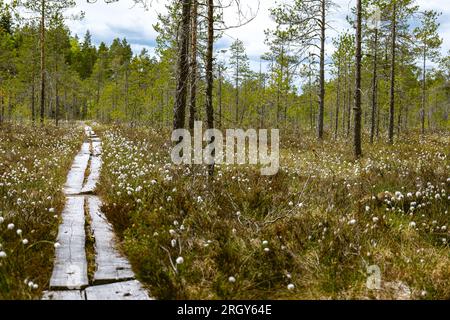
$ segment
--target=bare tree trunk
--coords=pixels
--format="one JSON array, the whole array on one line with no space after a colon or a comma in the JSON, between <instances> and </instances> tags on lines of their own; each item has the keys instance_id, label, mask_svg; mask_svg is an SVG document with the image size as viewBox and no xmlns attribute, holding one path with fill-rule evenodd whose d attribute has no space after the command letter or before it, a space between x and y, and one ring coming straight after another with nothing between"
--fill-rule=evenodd
<instances>
[{"instance_id":1,"label":"bare tree trunk","mask_svg":"<svg viewBox=\"0 0 450 320\"><path fill-rule=\"evenodd\" d=\"M237 54L236 57L236 79L235 83L236 87L236 93L235 100L236 110L235 119L237 125L239 121L239 59Z\"/></svg>"},{"instance_id":2,"label":"bare tree trunk","mask_svg":"<svg viewBox=\"0 0 450 320\"><path fill-rule=\"evenodd\" d=\"M317 133L318 139L321 140L323 139L324 130L324 116L325 94L325 39L326 33L325 35L326 27L326 1L322 0L321 5L321 19L320 23L321 27L321 35L320 39L321 43L320 52L320 84L319 105L318 124Z\"/></svg>"},{"instance_id":3,"label":"bare tree trunk","mask_svg":"<svg viewBox=\"0 0 450 320\"><path fill-rule=\"evenodd\" d=\"M173 125L174 129L180 129L184 128L185 124L188 79L189 75L189 38L190 22L191 0L182 0L182 21L180 38L179 43L178 71L174 114L174 120Z\"/></svg>"},{"instance_id":4,"label":"bare tree trunk","mask_svg":"<svg viewBox=\"0 0 450 320\"><path fill-rule=\"evenodd\" d=\"M221 66L220 64L218 69L219 71L219 76L218 95L219 113L219 119L218 123L219 129L222 125L222 71Z\"/></svg>"},{"instance_id":5,"label":"bare tree trunk","mask_svg":"<svg viewBox=\"0 0 450 320\"><path fill-rule=\"evenodd\" d=\"M311 66L310 64L309 77L309 100L310 118L310 126L312 132L314 128L314 119L313 106L312 89L311 70Z\"/></svg>"},{"instance_id":6,"label":"bare tree trunk","mask_svg":"<svg viewBox=\"0 0 450 320\"><path fill-rule=\"evenodd\" d=\"M347 120L346 127L346 136L349 136L350 134L351 125L352 105L353 96L352 87L351 66L349 63L349 70L348 93L347 113L347 117L346 122Z\"/></svg>"},{"instance_id":7,"label":"bare tree trunk","mask_svg":"<svg viewBox=\"0 0 450 320\"><path fill-rule=\"evenodd\" d=\"M213 96L213 87L214 83L213 64L214 37L214 0L208 0L208 38L207 43L206 66L206 82L207 86L206 91L206 104L207 126L208 129L214 129L214 119ZM209 168L209 172L210 176L214 175L214 163ZM210 143L214 142L211 139ZM213 155L215 155L215 150Z\"/></svg>"},{"instance_id":8,"label":"bare tree trunk","mask_svg":"<svg viewBox=\"0 0 450 320\"><path fill-rule=\"evenodd\" d=\"M284 64L283 66L284 58L284 46L281 46L280 68L280 74L281 78L279 80L278 78L277 93L277 124L278 126L280 121L281 115L281 91L283 82Z\"/></svg>"},{"instance_id":9,"label":"bare tree trunk","mask_svg":"<svg viewBox=\"0 0 450 320\"><path fill-rule=\"evenodd\" d=\"M380 121L381 113L379 105L377 109L376 124L376 135L377 139L379 138L380 128Z\"/></svg>"},{"instance_id":10,"label":"bare tree trunk","mask_svg":"<svg viewBox=\"0 0 450 320\"><path fill-rule=\"evenodd\" d=\"M343 98L344 102L343 106L342 123L342 134L345 135L346 122L346 118L348 99L348 82L349 84L348 75L349 71L348 68L347 57L344 62L345 69L344 84L344 96Z\"/></svg>"},{"instance_id":11,"label":"bare tree trunk","mask_svg":"<svg viewBox=\"0 0 450 320\"><path fill-rule=\"evenodd\" d=\"M194 123L196 119L196 105L197 95L196 97L197 89L197 29L198 21L197 17L198 13L198 0L193 0L192 6L191 19L191 67L190 76L191 74L190 83L190 108L189 127L192 131L194 128Z\"/></svg>"},{"instance_id":12,"label":"bare tree trunk","mask_svg":"<svg viewBox=\"0 0 450 320\"><path fill-rule=\"evenodd\" d=\"M390 101L389 124L389 134L388 132L389 143L392 144L394 143L394 132L395 110L395 73L396 51L396 21L397 17L396 16L397 12L396 1L394 0L392 18L392 31L391 38L392 36L391 51L391 63L390 86Z\"/></svg>"},{"instance_id":13,"label":"bare tree trunk","mask_svg":"<svg viewBox=\"0 0 450 320\"><path fill-rule=\"evenodd\" d=\"M362 35L361 37L362 25L362 11L361 0L357 0L357 17L356 40L356 48L355 83L356 81L355 90L355 95L354 118L354 152L355 158L360 158L362 154L361 137L361 60L362 54L361 43Z\"/></svg>"},{"instance_id":14,"label":"bare tree trunk","mask_svg":"<svg viewBox=\"0 0 450 320\"><path fill-rule=\"evenodd\" d=\"M32 123L34 126L35 122L35 86L35 80L34 67L33 69L32 79L31 88L31 115Z\"/></svg>"},{"instance_id":15,"label":"bare tree trunk","mask_svg":"<svg viewBox=\"0 0 450 320\"><path fill-rule=\"evenodd\" d=\"M426 47L424 44L423 57L423 72L422 91L421 111L421 130L422 134L425 134L425 123L426 95Z\"/></svg>"},{"instance_id":16,"label":"bare tree trunk","mask_svg":"<svg viewBox=\"0 0 450 320\"><path fill-rule=\"evenodd\" d=\"M341 61L339 56L338 66L337 83L337 92L336 103L335 122L335 127L334 138L337 139L338 135L339 119L340 99L340 85L341 81L340 77L341 71Z\"/></svg>"},{"instance_id":17,"label":"bare tree trunk","mask_svg":"<svg viewBox=\"0 0 450 320\"><path fill-rule=\"evenodd\" d=\"M58 128L59 125L59 120L60 106L59 93L59 89L58 80L56 80L55 87L55 97L56 95L55 104L55 123Z\"/></svg>"},{"instance_id":18,"label":"bare tree trunk","mask_svg":"<svg viewBox=\"0 0 450 320\"><path fill-rule=\"evenodd\" d=\"M41 0L41 9L40 34L41 66L41 84L40 109L40 121L42 125L44 124L45 110L45 18L46 0Z\"/></svg>"},{"instance_id":19,"label":"bare tree trunk","mask_svg":"<svg viewBox=\"0 0 450 320\"><path fill-rule=\"evenodd\" d=\"M378 83L377 66L378 52L378 28L376 28L375 30L374 41L373 66L372 89L372 102L371 119L370 142L372 145L374 141L375 129L375 120L377 109L377 105Z\"/></svg>"}]
</instances>

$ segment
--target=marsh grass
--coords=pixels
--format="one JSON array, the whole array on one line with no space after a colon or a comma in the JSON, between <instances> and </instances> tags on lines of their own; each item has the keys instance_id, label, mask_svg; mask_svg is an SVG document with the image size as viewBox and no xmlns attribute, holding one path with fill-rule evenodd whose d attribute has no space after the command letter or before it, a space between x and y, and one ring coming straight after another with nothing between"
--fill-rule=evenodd
<instances>
[{"instance_id":1,"label":"marsh grass","mask_svg":"<svg viewBox=\"0 0 450 320\"><path fill-rule=\"evenodd\" d=\"M74 127L57 128L52 126L36 127L25 124L4 124L0 133L0 215L4 220L0 225L0 250L6 254L6 258L0 258L0 299L30 299L39 298L43 290L47 288L53 265L54 251L54 246L60 221L60 214L63 208L65 200L62 190L66 177L74 156L79 150L82 139L82 131ZM7 229L10 224L14 224L13 228ZM18 229L22 231L19 236Z\"/></svg>"},{"instance_id":2,"label":"marsh grass","mask_svg":"<svg viewBox=\"0 0 450 320\"><path fill-rule=\"evenodd\" d=\"M274 177L262 177L257 168L249 166L217 166L215 178L211 180L203 167L180 167L172 165L169 158L170 144L164 137L170 137L169 132L138 128L99 128L103 140L104 162L99 190L104 200L104 210L122 241L122 246L139 278L150 287L153 295L160 299L398 299L450 299L450 273L448 195L449 187L448 132L422 138L413 132L401 138L393 147L381 141L370 147L366 144L365 155L361 161L353 161L348 139L327 140L319 145L313 136L282 134L281 171ZM381 269L382 285L381 290L369 290L366 285L367 267L375 264ZM185 261L181 264L175 263L179 256Z\"/></svg>"}]
</instances>

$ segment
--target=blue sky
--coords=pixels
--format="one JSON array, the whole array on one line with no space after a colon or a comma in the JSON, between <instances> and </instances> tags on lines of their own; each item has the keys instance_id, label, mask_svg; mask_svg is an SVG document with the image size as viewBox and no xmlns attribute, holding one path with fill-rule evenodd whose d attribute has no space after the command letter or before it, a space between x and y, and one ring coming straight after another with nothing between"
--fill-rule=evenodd
<instances>
[{"instance_id":1,"label":"blue sky","mask_svg":"<svg viewBox=\"0 0 450 320\"><path fill-rule=\"evenodd\" d=\"M98 44L102 41L110 44L115 37L126 37L131 44L134 51L138 53L142 48L146 48L152 53L154 47L157 34L153 27L157 20L157 12L161 13L165 12L164 5L167 1L161 0L152 0L152 6L146 11L140 6L136 6L132 0L124 0L111 4L105 4L103 0L99 0L93 4L88 4L86 0L77 0L77 10L83 10L86 15L84 21L69 21L69 25L73 33L81 38L88 29L92 32L94 43ZM241 28L228 30L222 39L216 43L216 49L227 48L237 38L243 41L247 49L247 53L251 61L251 67L255 70L259 70L259 57L268 50L264 42L264 30L274 26L269 16L269 8L274 5L274 0L260 0L258 13L256 19ZM433 9L443 13L440 18L441 26L440 32L444 40L442 51L444 53L450 51L450 6L449 0L415 0L421 9ZM330 15L330 23L333 28L328 32L327 53L332 53L334 49L330 40L339 32L349 28L345 18L354 4L355 0L334 0L337 5ZM244 0L246 13L255 12L258 8L258 0ZM236 23L232 19L234 11L229 9L226 14L226 20L231 24Z\"/></svg>"}]
</instances>

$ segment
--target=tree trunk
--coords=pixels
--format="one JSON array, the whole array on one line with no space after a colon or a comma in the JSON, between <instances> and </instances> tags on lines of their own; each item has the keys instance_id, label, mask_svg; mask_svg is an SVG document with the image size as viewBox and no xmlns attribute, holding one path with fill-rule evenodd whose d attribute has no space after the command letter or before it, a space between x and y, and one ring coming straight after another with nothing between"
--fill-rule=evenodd
<instances>
[{"instance_id":1,"label":"tree trunk","mask_svg":"<svg viewBox=\"0 0 450 320\"><path fill-rule=\"evenodd\" d=\"M31 88L31 115L32 123L34 126L35 122L35 86L35 79L34 70L33 70Z\"/></svg>"},{"instance_id":2,"label":"tree trunk","mask_svg":"<svg viewBox=\"0 0 450 320\"><path fill-rule=\"evenodd\" d=\"M345 68L344 83L344 91L343 89L344 95L343 100L344 100L342 116L342 133L343 137L345 135L346 121L346 117L348 100L347 95L348 97L348 82L349 84L348 75L349 72L348 67L347 58L346 56L344 63Z\"/></svg>"},{"instance_id":3,"label":"tree trunk","mask_svg":"<svg viewBox=\"0 0 450 320\"><path fill-rule=\"evenodd\" d=\"M192 6L191 19L191 65L190 76L191 74L190 83L190 109L189 126L190 130L194 130L194 123L196 119L196 103L197 95L196 97L197 89L197 39L198 17L197 19L198 11L198 0L193 0Z\"/></svg>"},{"instance_id":4,"label":"tree trunk","mask_svg":"<svg viewBox=\"0 0 450 320\"><path fill-rule=\"evenodd\" d=\"M208 38L207 43L206 66L206 82L207 86L206 91L206 104L207 126L208 129L214 129L214 120L213 97L213 87L214 83L213 66L214 35L214 0L208 0ZM214 173L214 163L209 168L209 173L211 177ZM211 139L210 143L214 142Z\"/></svg>"},{"instance_id":5,"label":"tree trunk","mask_svg":"<svg viewBox=\"0 0 450 320\"><path fill-rule=\"evenodd\" d=\"M395 111L395 73L396 51L396 21L397 17L396 16L397 12L396 1L394 0L392 18L392 31L391 38L392 36L391 51L391 63L390 86L390 99L389 122L389 134L388 132L389 143L392 144L394 143L394 133Z\"/></svg>"},{"instance_id":6,"label":"tree trunk","mask_svg":"<svg viewBox=\"0 0 450 320\"><path fill-rule=\"evenodd\" d=\"M218 123L219 129L222 125L222 70L220 64L218 69L219 71L219 76L218 95L219 113L219 118Z\"/></svg>"},{"instance_id":7,"label":"tree trunk","mask_svg":"<svg viewBox=\"0 0 450 320\"><path fill-rule=\"evenodd\" d=\"M421 111L421 130L422 134L425 134L425 113L426 107L425 109L426 99L426 47L424 44L423 57L423 72L422 91Z\"/></svg>"},{"instance_id":8,"label":"tree trunk","mask_svg":"<svg viewBox=\"0 0 450 320\"><path fill-rule=\"evenodd\" d=\"M283 63L284 61L284 46L281 46L280 66L280 79L278 79L277 92L277 126L278 126L280 121L281 115L281 94L283 82L283 77L284 67Z\"/></svg>"},{"instance_id":9,"label":"tree trunk","mask_svg":"<svg viewBox=\"0 0 450 320\"><path fill-rule=\"evenodd\" d=\"M341 69L341 61L339 56L338 66L337 81L337 92L336 103L335 122L335 127L334 138L337 139L338 135L339 119L340 99L340 85L341 81L340 77Z\"/></svg>"},{"instance_id":10,"label":"tree trunk","mask_svg":"<svg viewBox=\"0 0 450 320\"><path fill-rule=\"evenodd\" d=\"M313 106L312 89L311 71L311 67L310 69L309 78L309 101L310 119L310 128L312 132L314 128L314 121Z\"/></svg>"},{"instance_id":11,"label":"tree trunk","mask_svg":"<svg viewBox=\"0 0 450 320\"><path fill-rule=\"evenodd\" d=\"M45 18L46 0L41 0L41 13L40 30L40 34L41 66L41 71L40 69L41 77L41 85L40 92L41 90L40 103L40 120L41 124L44 124L45 110Z\"/></svg>"},{"instance_id":12,"label":"tree trunk","mask_svg":"<svg viewBox=\"0 0 450 320\"><path fill-rule=\"evenodd\" d=\"M317 131L317 135L319 140L323 140L324 118L325 91L325 47L326 15L326 0L322 0L321 5L321 22L320 20L321 28L321 35L320 39L321 43L320 52L320 84L319 105L318 124Z\"/></svg>"},{"instance_id":13,"label":"tree trunk","mask_svg":"<svg viewBox=\"0 0 450 320\"><path fill-rule=\"evenodd\" d=\"M189 38L190 22L191 0L183 0L181 33L179 43L178 71L176 93L174 111L174 118L173 125L174 129L180 129L184 128L185 124L188 79L189 75Z\"/></svg>"},{"instance_id":14,"label":"tree trunk","mask_svg":"<svg viewBox=\"0 0 450 320\"><path fill-rule=\"evenodd\" d=\"M238 124L239 120L239 58L237 54L236 57L236 79L235 83L236 87L236 95L235 99L236 111L235 117L236 125Z\"/></svg>"},{"instance_id":15,"label":"tree trunk","mask_svg":"<svg viewBox=\"0 0 450 320\"><path fill-rule=\"evenodd\" d=\"M376 28L375 31L374 39L373 58L373 66L372 89L372 102L371 119L370 142L372 145L374 141L375 131L375 125L376 127L375 121L377 106L378 79L377 70L378 47L378 28Z\"/></svg>"},{"instance_id":16,"label":"tree trunk","mask_svg":"<svg viewBox=\"0 0 450 320\"><path fill-rule=\"evenodd\" d=\"M59 125L59 120L60 106L59 95L59 91L58 80L56 80L55 87L55 97L56 95L55 104L55 123L58 128Z\"/></svg>"},{"instance_id":17,"label":"tree trunk","mask_svg":"<svg viewBox=\"0 0 450 320\"><path fill-rule=\"evenodd\" d=\"M355 89L355 95L354 118L354 155L357 159L362 156L361 135L361 62L362 54L361 43L362 37L361 33L362 29L362 11L361 0L357 0L357 16L356 39L356 45L355 82L356 82Z\"/></svg>"},{"instance_id":18,"label":"tree trunk","mask_svg":"<svg viewBox=\"0 0 450 320\"><path fill-rule=\"evenodd\" d=\"M347 120L346 127L346 136L349 136L350 134L351 124L352 106L351 108L353 98L352 85L351 69L351 65L349 64L348 70L349 70L348 93L347 112L347 117L346 122Z\"/></svg>"}]
</instances>

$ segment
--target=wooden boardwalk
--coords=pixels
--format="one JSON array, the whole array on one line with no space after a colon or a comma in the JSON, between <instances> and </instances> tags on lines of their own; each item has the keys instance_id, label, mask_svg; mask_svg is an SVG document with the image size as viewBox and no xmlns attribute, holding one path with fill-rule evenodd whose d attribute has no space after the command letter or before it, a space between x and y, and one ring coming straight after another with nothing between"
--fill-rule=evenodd
<instances>
[{"instance_id":1,"label":"wooden boardwalk","mask_svg":"<svg viewBox=\"0 0 450 320\"><path fill-rule=\"evenodd\" d=\"M101 142L90 127L86 127L85 132L90 142L84 142L81 150L75 158L64 188L64 192L67 198L66 205L62 213L62 224L60 225L55 252L55 262L50 284L49 291L44 292L42 300L152 300L147 292L137 280L127 259L121 255L117 249L112 228L101 210L101 199L94 195L96 186L100 176L101 164ZM95 241L95 259L96 269L92 281L88 280L88 263L86 257L86 215L90 218L92 231ZM85 175L89 165L90 172L85 184Z\"/></svg>"}]
</instances>

